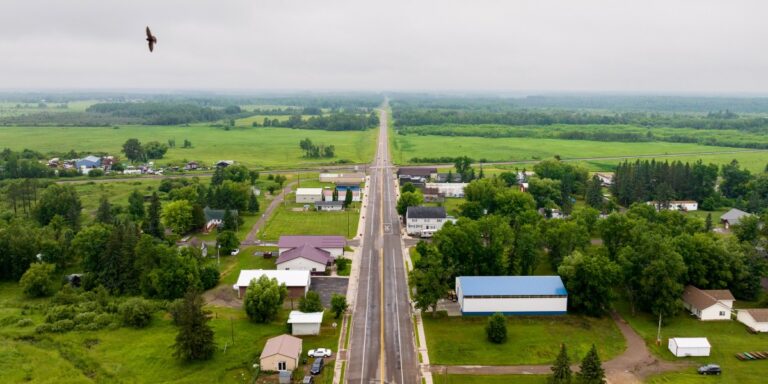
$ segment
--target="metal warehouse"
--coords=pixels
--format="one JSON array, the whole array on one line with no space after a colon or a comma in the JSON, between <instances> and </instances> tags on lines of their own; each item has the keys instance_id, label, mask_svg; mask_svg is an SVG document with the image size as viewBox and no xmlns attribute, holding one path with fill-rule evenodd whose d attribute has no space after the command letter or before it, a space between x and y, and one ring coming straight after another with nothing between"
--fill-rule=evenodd
<instances>
[{"instance_id":1,"label":"metal warehouse","mask_svg":"<svg viewBox=\"0 0 768 384\"><path fill-rule=\"evenodd\" d=\"M508 315L554 315L567 313L567 292L559 276L461 276L456 278L456 291L462 315L490 315L498 312Z\"/></svg>"}]
</instances>

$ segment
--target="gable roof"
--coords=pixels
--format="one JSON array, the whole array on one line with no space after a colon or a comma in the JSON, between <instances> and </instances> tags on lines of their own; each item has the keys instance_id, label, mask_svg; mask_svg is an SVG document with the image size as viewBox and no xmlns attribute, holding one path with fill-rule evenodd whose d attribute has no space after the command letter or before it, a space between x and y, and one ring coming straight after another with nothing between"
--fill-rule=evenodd
<instances>
[{"instance_id":1,"label":"gable roof","mask_svg":"<svg viewBox=\"0 0 768 384\"><path fill-rule=\"evenodd\" d=\"M402 167L398 169L397 174L399 176L403 175L423 177L428 177L432 174L437 174L437 168L433 167Z\"/></svg>"},{"instance_id":2,"label":"gable roof","mask_svg":"<svg viewBox=\"0 0 768 384\"><path fill-rule=\"evenodd\" d=\"M721 216L721 221L727 221L731 224L737 224L741 218L752 215L748 213L735 208L733 208Z\"/></svg>"},{"instance_id":3,"label":"gable roof","mask_svg":"<svg viewBox=\"0 0 768 384\"><path fill-rule=\"evenodd\" d=\"M691 285L685 287L682 298L684 302L699 310L704 310L716 304L721 300L734 300L733 296L729 290L703 290Z\"/></svg>"},{"instance_id":4,"label":"gable roof","mask_svg":"<svg viewBox=\"0 0 768 384\"><path fill-rule=\"evenodd\" d=\"M297 188L296 191L296 195L321 195L323 192L323 188Z\"/></svg>"},{"instance_id":5,"label":"gable roof","mask_svg":"<svg viewBox=\"0 0 768 384\"><path fill-rule=\"evenodd\" d=\"M567 295L567 291L560 277L558 276L461 276L457 278L457 286L460 285L463 296L513 296L536 295L555 295L560 296Z\"/></svg>"},{"instance_id":6,"label":"gable roof","mask_svg":"<svg viewBox=\"0 0 768 384\"><path fill-rule=\"evenodd\" d=\"M266 275L270 279L275 278L279 284L284 284L288 287L305 287L310 285L310 272L305 270L264 270L259 269L255 270L241 270L237 282L233 287L235 289L248 286L252 280L259 279L262 275Z\"/></svg>"},{"instance_id":7,"label":"gable roof","mask_svg":"<svg viewBox=\"0 0 768 384\"><path fill-rule=\"evenodd\" d=\"M416 206L412 206L407 208L406 217L409 218L443 218L443 219L447 217L446 211L444 207L432 207Z\"/></svg>"},{"instance_id":8,"label":"gable roof","mask_svg":"<svg viewBox=\"0 0 768 384\"><path fill-rule=\"evenodd\" d=\"M753 308L751 309L742 309L738 311L740 312L744 311L746 312L757 322L768 322L768 308Z\"/></svg>"},{"instance_id":9,"label":"gable roof","mask_svg":"<svg viewBox=\"0 0 768 384\"><path fill-rule=\"evenodd\" d=\"M318 312L306 313L294 310L290 312L288 322L290 324L317 324L322 323L323 316L324 312Z\"/></svg>"},{"instance_id":10,"label":"gable roof","mask_svg":"<svg viewBox=\"0 0 768 384\"><path fill-rule=\"evenodd\" d=\"M302 258L322 264L327 265L332 259L330 253L328 252L305 243L304 245L282 252L276 261L277 265L299 258Z\"/></svg>"},{"instance_id":11,"label":"gable roof","mask_svg":"<svg viewBox=\"0 0 768 384\"><path fill-rule=\"evenodd\" d=\"M289 335L284 334L279 336L271 338L267 341L260 356L261 359L278 354L289 357L300 357L302 349L302 339Z\"/></svg>"},{"instance_id":12,"label":"gable roof","mask_svg":"<svg viewBox=\"0 0 768 384\"><path fill-rule=\"evenodd\" d=\"M306 244L319 248L342 248L347 245L344 236L313 236L280 236L278 243L278 248L295 248Z\"/></svg>"}]
</instances>

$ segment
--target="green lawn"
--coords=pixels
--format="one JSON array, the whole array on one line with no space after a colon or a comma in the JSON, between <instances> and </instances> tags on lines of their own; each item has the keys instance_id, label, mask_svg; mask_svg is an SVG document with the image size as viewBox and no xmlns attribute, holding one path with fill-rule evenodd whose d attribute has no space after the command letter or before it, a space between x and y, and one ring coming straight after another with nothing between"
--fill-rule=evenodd
<instances>
[{"instance_id":1,"label":"green lawn","mask_svg":"<svg viewBox=\"0 0 768 384\"><path fill-rule=\"evenodd\" d=\"M443 365L507 365L530 364L551 364L555 359L561 343L566 343L573 362L581 360L593 343L597 344L601 359L607 360L623 352L625 348L625 341L610 317L598 319L574 315L543 317L534 317L512 316L507 317L508 341L503 344L494 344L486 340L485 329L488 318L483 316L449 317L434 318L431 314L423 314L423 320L431 363Z\"/></svg>"},{"instance_id":2,"label":"green lawn","mask_svg":"<svg viewBox=\"0 0 768 384\"><path fill-rule=\"evenodd\" d=\"M302 205L289 204L286 206L282 206L275 211L264 229L259 235L259 239L272 241L277 239L282 235L339 235L350 238L355 236L357 229L359 213L357 208L353 208L349 211L336 212L308 211L293 211L292 208L300 208Z\"/></svg>"},{"instance_id":3,"label":"green lawn","mask_svg":"<svg viewBox=\"0 0 768 384\"><path fill-rule=\"evenodd\" d=\"M224 284L230 286L236 282L239 275L240 270L247 269L276 269L275 263L276 257L266 259L259 256L254 256L254 252L259 251L278 251L277 247L252 246L243 248L237 256L229 256L221 257L222 266L219 269L221 273L220 284Z\"/></svg>"},{"instance_id":4,"label":"green lawn","mask_svg":"<svg viewBox=\"0 0 768 384\"><path fill-rule=\"evenodd\" d=\"M680 372L669 373L650 378L647 383L700 383L704 382L723 383L762 383L768 375L768 361L741 362L735 358L734 354L754 350L768 350L768 334L750 334L741 323L734 321L717 321L701 322L684 313L665 321L665 325L661 328L662 346L656 346L657 318L640 312L633 316L627 303L619 302L614 305L634 329L645 339L646 343L654 354L665 360L678 361L689 361L693 364L691 368ZM698 358L676 358L667 350L667 342L670 337L707 337L712 346L711 356ZM704 379L694 371L697 366L706 363L716 363L722 366L723 376ZM735 307L739 307L738 300Z\"/></svg>"},{"instance_id":5,"label":"green lawn","mask_svg":"<svg viewBox=\"0 0 768 384\"><path fill-rule=\"evenodd\" d=\"M180 147L168 150L164 158L155 162L159 164L181 164L195 159L209 165L221 159L230 159L250 167L279 168L294 168L333 163L341 159L356 163L369 162L373 157L378 130L356 131L344 131L300 130L284 128L267 128L237 127L229 131L204 124L196 124L189 126L122 126L118 128L106 127L0 127L0 142L14 150L31 149L45 153L51 151L101 151L120 156L121 145L129 138L137 138L142 142L155 140L164 143L171 138L181 142L186 138L192 142L193 148L184 149ZM310 138L313 142L336 146L336 156L332 159L305 159L298 143L305 138Z\"/></svg>"},{"instance_id":6,"label":"green lawn","mask_svg":"<svg viewBox=\"0 0 768 384\"><path fill-rule=\"evenodd\" d=\"M465 203L467 199L461 198L445 198L445 202L427 203L423 204L426 206L444 206L448 215L456 217L460 216L460 209L461 205Z\"/></svg>"},{"instance_id":7,"label":"green lawn","mask_svg":"<svg viewBox=\"0 0 768 384\"><path fill-rule=\"evenodd\" d=\"M547 384L547 375L475 375L445 374L433 373L432 376L434 384L522 384Z\"/></svg>"}]
</instances>

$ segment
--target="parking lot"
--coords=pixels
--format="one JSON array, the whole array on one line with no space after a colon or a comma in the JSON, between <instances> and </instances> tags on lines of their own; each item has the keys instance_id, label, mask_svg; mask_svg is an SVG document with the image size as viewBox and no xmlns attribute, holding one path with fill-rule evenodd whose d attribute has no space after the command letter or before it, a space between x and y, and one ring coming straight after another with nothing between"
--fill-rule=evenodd
<instances>
[{"instance_id":1,"label":"parking lot","mask_svg":"<svg viewBox=\"0 0 768 384\"><path fill-rule=\"evenodd\" d=\"M345 277L335 277L313 276L311 279L311 283L310 290L318 292L324 307L330 308L330 304L331 298L334 293L344 295L346 296L349 279Z\"/></svg>"}]
</instances>

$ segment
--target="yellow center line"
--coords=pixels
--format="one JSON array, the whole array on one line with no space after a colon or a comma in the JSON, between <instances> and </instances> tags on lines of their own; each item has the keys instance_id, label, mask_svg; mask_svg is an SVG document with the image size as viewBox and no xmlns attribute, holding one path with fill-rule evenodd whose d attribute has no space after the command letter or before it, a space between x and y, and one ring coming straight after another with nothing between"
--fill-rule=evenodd
<instances>
[{"instance_id":1,"label":"yellow center line","mask_svg":"<svg viewBox=\"0 0 768 384\"><path fill-rule=\"evenodd\" d=\"M382 243L379 250L380 268L380 310L381 314L380 321L380 369L382 382L386 380L385 363L385 351L384 328L384 314L385 310L384 293L384 263L383 250L384 246L383 219L384 214L383 177L384 173L383 169L379 169L380 182L379 189L380 199L379 203L380 213L380 234Z\"/></svg>"}]
</instances>

